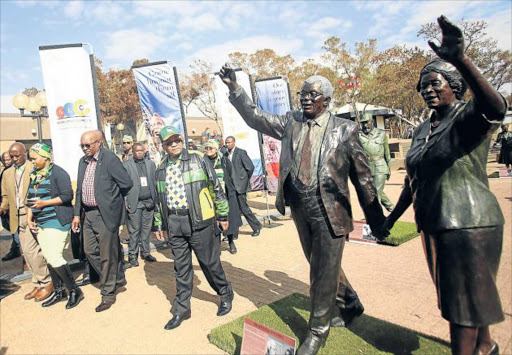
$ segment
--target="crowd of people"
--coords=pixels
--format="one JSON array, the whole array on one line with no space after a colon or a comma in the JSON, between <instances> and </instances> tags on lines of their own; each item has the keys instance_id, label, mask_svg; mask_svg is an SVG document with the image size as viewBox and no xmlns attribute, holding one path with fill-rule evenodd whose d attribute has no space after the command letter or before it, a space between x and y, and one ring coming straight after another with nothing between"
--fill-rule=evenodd
<instances>
[{"instance_id":1,"label":"crowd of people","mask_svg":"<svg viewBox=\"0 0 512 355\"><path fill-rule=\"evenodd\" d=\"M465 54L461 30L441 15L438 21L443 36L440 45L428 43L439 57L425 65L420 74L417 89L432 113L415 131L405 163L407 172L402 193L395 207L381 190L389 174L389 153L385 148L385 137L372 129L370 117L363 119L362 136L356 123L333 115L328 109L334 88L325 77L315 75L307 78L298 94L302 109L277 116L255 108L250 97L237 82L234 70L226 64L218 74L229 90L229 100L250 127L282 142L276 207L283 215L289 205L304 254L310 265L310 288L311 310L307 335L301 342L296 354L316 354L325 343L331 327L344 327L365 310L341 265L345 242L353 226L348 180L354 185L360 205L375 237L384 241L395 223L409 206L413 205L417 226L424 243L427 263L436 288L442 316L450 323L451 346L453 354L499 354L498 344L490 337L489 326L504 320L496 279L501 253L504 219L498 203L488 186L486 166L491 136L504 119L507 104L503 97L491 86ZM123 138L124 153L122 159L103 147L101 131L84 132L80 144L85 156L80 159L74 205L70 176L52 161L51 147L37 143L27 152L22 143L13 143L4 159L14 165L3 172L1 213L9 212L9 227L14 239L10 255L17 256L16 234L36 287L24 298L43 302L45 307L59 303L68 293L66 308L76 307L84 296L62 256L68 231L81 232L88 263L99 276L102 301L96 308L97 313L107 310L116 302L116 290L126 284L118 229L126 218L130 236L128 264L132 267L138 266L138 256L148 262L155 262L149 247L149 235L153 227L157 240L169 242L173 253L176 294L172 304L172 316L164 329L174 329L191 317L191 298L193 286L192 250L209 284L220 298L217 315L222 316L231 311L234 292L221 263L220 235L224 233L231 253L237 253L235 243L243 214L257 237L262 226L247 204L247 193L254 166L244 150L237 147L235 137L226 137L225 146L207 132L203 133L204 154L196 150L174 126L164 126L158 133L165 154L158 166L148 159L144 145L127 136ZM469 87L474 98L467 103L461 99ZM382 204L391 212L387 217L383 215ZM369 149L364 146L379 142Z\"/></svg>"}]
</instances>

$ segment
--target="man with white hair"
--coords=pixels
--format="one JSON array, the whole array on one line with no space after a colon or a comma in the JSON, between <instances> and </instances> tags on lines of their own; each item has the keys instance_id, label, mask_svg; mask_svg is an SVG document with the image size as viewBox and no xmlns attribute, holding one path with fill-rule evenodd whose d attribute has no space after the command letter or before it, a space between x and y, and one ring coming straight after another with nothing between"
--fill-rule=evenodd
<instances>
[{"instance_id":1,"label":"man with white hair","mask_svg":"<svg viewBox=\"0 0 512 355\"><path fill-rule=\"evenodd\" d=\"M310 281L311 311L308 336L302 342L296 354L316 354L325 343L333 317L335 325L343 326L364 311L363 307L341 268L341 258L346 238L353 228L348 182L349 177L356 190L367 221L376 235L383 239L383 224L385 219L373 184L367 159L358 137L358 127L354 122L334 116L327 110L333 93L333 87L327 79L321 76L312 76L307 79L298 93L302 110L288 112L284 115L274 115L257 109L243 89L236 81L236 74L228 65L220 70L220 77L230 90L230 101L248 125L260 132L282 141L276 207L284 215L286 204L291 207L292 217L296 225L304 253L310 265Z\"/></svg>"}]
</instances>

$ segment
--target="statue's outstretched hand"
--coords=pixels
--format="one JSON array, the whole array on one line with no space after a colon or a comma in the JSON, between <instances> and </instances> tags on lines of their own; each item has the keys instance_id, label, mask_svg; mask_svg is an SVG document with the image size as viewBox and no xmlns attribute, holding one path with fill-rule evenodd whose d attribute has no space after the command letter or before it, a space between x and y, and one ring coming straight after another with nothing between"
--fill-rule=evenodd
<instances>
[{"instance_id":1,"label":"statue's outstretched hand","mask_svg":"<svg viewBox=\"0 0 512 355\"><path fill-rule=\"evenodd\" d=\"M238 88L238 84L236 80L236 74L235 72L227 62L221 69L219 75L223 82L223 83L227 85L231 92Z\"/></svg>"},{"instance_id":2,"label":"statue's outstretched hand","mask_svg":"<svg viewBox=\"0 0 512 355\"><path fill-rule=\"evenodd\" d=\"M440 47L431 40L427 42L432 49L440 58L453 64L461 60L464 56L464 38L461 29L454 24L443 15L441 15L437 20L442 32L442 38Z\"/></svg>"}]
</instances>

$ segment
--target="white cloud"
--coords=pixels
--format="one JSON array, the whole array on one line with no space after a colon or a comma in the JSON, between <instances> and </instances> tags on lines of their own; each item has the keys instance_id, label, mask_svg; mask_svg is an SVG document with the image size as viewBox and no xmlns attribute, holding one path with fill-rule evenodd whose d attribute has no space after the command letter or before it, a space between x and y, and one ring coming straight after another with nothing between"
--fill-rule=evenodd
<instances>
[{"instance_id":1,"label":"white cloud","mask_svg":"<svg viewBox=\"0 0 512 355\"><path fill-rule=\"evenodd\" d=\"M179 44L178 44L176 48L185 50L189 50L189 49L193 48L193 46L191 42L183 42Z\"/></svg>"},{"instance_id":2,"label":"white cloud","mask_svg":"<svg viewBox=\"0 0 512 355\"><path fill-rule=\"evenodd\" d=\"M12 101L15 94L10 94L12 95L1 95L0 98L0 112L3 113L19 113L19 110L13 105Z\"/></svg>"},{"instance_id":3,"label":"white cloud","mask_svg":"<svg viewBox=\"0 0 512 355\"><path fill-rule=\"evenodd\" d=\"M64 15L67 17L74 19L79 19L83 12L84 8L84 4L82 1L78 0L72 0L67 3L64 8Z\"/></svg>"},{"instance_id":4,"label":"white cloud","mask_svg":"<svg viewBox=\"0 0 512 355\"><path fill-rule=\"evenodd\" d=\"M164 38L148 31L133 29L128 30L122 30L112 33L107 40L106 49L106 58L113 60L120 60L131 63L136 59L149 58L157 47L164 42Z\"/></svg>"},{"instance_id":5,"label":"white cloud","mask_svg":"<svg viewBox=\"0 0 512 355\"><path fill-rule=\"evenodd\" d=\"M222 29L222 26L218 19L213 14L209 13L205 13L197 16L188 16L181 19L177 27L180 30L184 31L189 30L197 32L200 31L204 31L217 30Z\"/></svg>"},{"instance_id":6,"label":"white cloud","mask_svg":"<svg viewBox=\"0 0 512 355\"><path fill-rule=\"evenodd\" d=\"M510 14L511 13L503 12L495 15L487 19L486 20L488 24L487 32L489 36L498 41L498 47L505 50L512 50L512 24Z\"/></svg>"},{"instance_id":7,"label":"white cloud","mask_svg":"<svg viewBox=\"0 0 512 355\"><path fill-rule=\"evenodd\" d=\"M133 4L135 13L142 16L156 18L166 17L177 14L182 16L194 14L201 11L204 6L204 2L186 1L135 1Z\"/></svg>"},{"instance_id":8,"label":"white cloud","mask_svg":"<svg viewBox=\"0 0 512 355\"><path fill-rule=\"evenodd\" d=\"M222 44L204 48L196 52L182 61L184 67L188 67L194 60L199 59L211 63L214 70L218 70L228 59L228 54L238 51L240 52L251 53L255 52L256 50L268 48L273 50L280 55L284 55L291 54L300 50L303 46L303 42L301 39L293 38L280 38L269 36L254 36L236 40L229 41Z\"/></svg>"},{"instance_id":9,"label":"white cloud","mask_svg":"<svg viewBox=\"0 0 512 355\"><path fill-rule=\"evenodd\" d=\"M105 23L114 24L121 26L125 23L133 18L133 15L128 12L125 7L118 3L111 1L100 1L91 3L95 5L91 12L91 17L92 19L101 21Z\"/></svg>"}]
</instances>

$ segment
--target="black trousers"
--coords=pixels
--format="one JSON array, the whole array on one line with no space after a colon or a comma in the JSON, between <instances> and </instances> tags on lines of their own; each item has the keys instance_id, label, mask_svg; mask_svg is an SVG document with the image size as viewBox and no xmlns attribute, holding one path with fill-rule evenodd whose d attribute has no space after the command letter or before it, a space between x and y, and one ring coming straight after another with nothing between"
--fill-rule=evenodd
<instances>
[{"instance_id":1,"label":"black trousers","mask_svg":"<svg viewBox=\"0 0 512 355\"><path fill-rule=\"evenodd\" d=\"M286 195L290 202L292 216L298 231L303 251L310 265L310 287L311 311L309 323L310 331L314 334L324 339L329 335L330 321L334 316L339 316L341 312L355 305L355 301L358 300L357 294L353 289L341 267L341 262L346 236L336 236L332 230L318 192L306 193L295 188L290 182L286 187Z\"/></svg>"},{"instance_id":2,"label":"black trousers","mask_svg":"<svg viewBox=\"0 0 512 355\"><path fill-rule=\"evenodd\" d=\"M102 300L109 301L115 300L116 285L122 283L125 279L124 270L122 266L122 251L118 233L118 229L114 232L110 231L105 225L99 210L94 210L86 211L83 228L84 236L84 247L85 253L90 264L100 276L101 290Z\"/></svg>"},{"instance_id":3,"label":"black trousers","mask_svg":"<svg viewBox=\"0 0 512 355\"><path fill-rule=\"evenodd\" d=\"M148 209L139 201L134 212L128 214L128 218L127 225L130 233L129 242L129 255L136 258L139 251L139 244L140 246L142 256L147 257L150 253L150 236L153 219L154 209Z\"/></svg>"},{"instance_id":4,"label":"black trousers","mask_svg":"<svg viewBox=\"0 0 512 355\"><path fill-rule=\"evenodd\" d=\"M261 224L248 205L247 200L247 194L245 193L241 194L237 193L237 201L241 212L253 230L254 231L258 230L262 228Z\"/></svg>"},{"instance_id":5,"label":"black trousers","mask_svg":"<svg viewBox=\"0 0 512 355\"><path fill-rule=\"evenodd\" d=\"M189 215L184 216L170 215L168 218L169 234L169 238L174 258L174 272L176 279L176 294L171 311L175 315L181 315L190 311L191 307L190 301L193 287L193 277L194 273L193 269L191 252L193 251L197 258L201 268L209 284L223 300L231 300L233 297L233 292L230 284L227 280L220 259L221 248L219 239L216 237L213 224L205 228L198 230L192 230Z\"/></svg>"}]
</instances>

